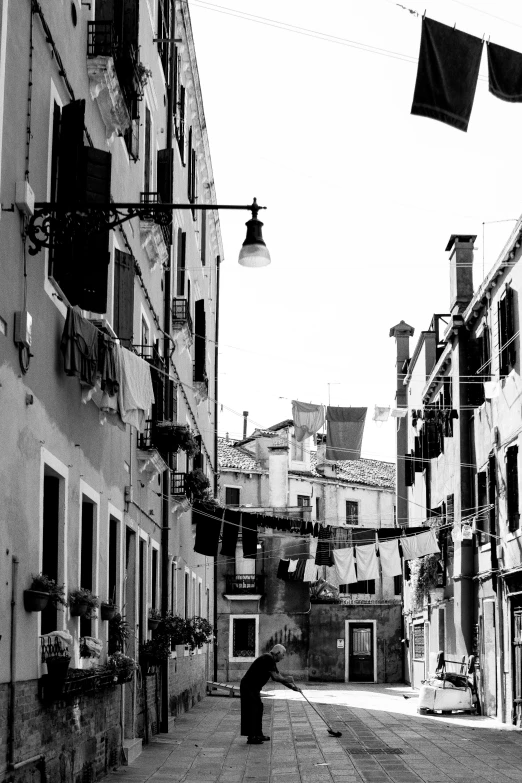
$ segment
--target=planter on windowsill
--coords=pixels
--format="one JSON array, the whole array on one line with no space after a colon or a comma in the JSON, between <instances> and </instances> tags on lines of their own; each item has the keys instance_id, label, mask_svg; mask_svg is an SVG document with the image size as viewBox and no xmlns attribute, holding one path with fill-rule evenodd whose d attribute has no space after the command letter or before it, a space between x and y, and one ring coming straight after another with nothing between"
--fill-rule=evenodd
<instances>
[{"instance_id":1,"label":"planter on windowsill","mask_svg":"<svg viewBox=\"0 0 522 783\"><path fill-rule=\"evenodd\" d=\"M46 659L45 662L47 666L47 673L49 678L56 684L63 684L66 678L70 662L70 656L54 656Z\"/></svg>"},{"instance_id":2,"label":"planter on windowsill","mask_svg":"<svg viewBox=\"0 0 522 783\"><path fill-rule=\"evenodd\" d=\"M152 618L148 618L148 629L151 630L156 630L159 624L160 620L158 619Z\"/></svg>"},{"instance_id":3,"label":"planter on windowsill","mask_svg":"<svg viewBox=\"0 0 522 783\"><path fill-rule=\"evenodd\" d=\"M27 612L39 612L45 609L49 601L50 593L31 589L24 590L24 606Z\"/></svg>"},{"instance_id":4,"label":"planter on windowsill","mask_svg":"<svg viewBox=\"0 0 522 783\"><path fill-rule=\"evenodd\" d=\"M87 615L89 608L89 604L86 602L79 602L70 606L70 613L72 617L84 617Z\"/></svg>"},{"instance_id":5,"label":"planter on windowsill","mask_svg":"<svg viewBox=\"0 0 522 783\"><path fill-rule=\"evenodd\" d=\"M117 612L118 607L114 604L108 603L101 603L100 609L101 617L102 621L109 621L113 619Z\"/></svg>"}]
</instances>

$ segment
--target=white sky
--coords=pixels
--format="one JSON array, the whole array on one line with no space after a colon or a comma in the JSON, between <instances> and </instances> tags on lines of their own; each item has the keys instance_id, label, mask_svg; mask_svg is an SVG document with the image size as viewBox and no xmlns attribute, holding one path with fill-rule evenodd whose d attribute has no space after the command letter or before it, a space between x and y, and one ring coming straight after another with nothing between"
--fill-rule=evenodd
<instances>
[{"instance_id":1,"label":"white sky","mask_svg":"<svg viewBox=\"0 0 522 783\"><path fill-rule=\"evenodd\" d=\"M328 404L328 388L332 405L368 406L362 456L393 461L395 457L394 420L379 426L372 421L374 405L393 405L395 389L395 341L389 337L389 328L403 319L415 327L412 351L420 331L428 328L433 312L446 312L449 306L449 255L444 251L451 233L476 233L475 287L485 272L489 271L515 223L487 223L515 218L521 213L520 152L522 145L522 105L502 102L488 92L485 47L468 133L411 114L422 20L388 0L211 0L189 0L218 200L218 203L250 203L254 195L268 209L259 215L273 264L263 269L246 269L236 264L249 212L220 212L224 249L220 311L220 434L242 437L242 410L249 410L249 431L291 417L291 399ZM522 3L509 0L436 0L404 0L404 5L438 21L522 52ZM330 41L277 28L274 23L298 26L330 37ZM401 54L407 61L348 46L348 41ZM233 16L230 10L259 17L257 22Z\"/></svg>"}]
</instances>

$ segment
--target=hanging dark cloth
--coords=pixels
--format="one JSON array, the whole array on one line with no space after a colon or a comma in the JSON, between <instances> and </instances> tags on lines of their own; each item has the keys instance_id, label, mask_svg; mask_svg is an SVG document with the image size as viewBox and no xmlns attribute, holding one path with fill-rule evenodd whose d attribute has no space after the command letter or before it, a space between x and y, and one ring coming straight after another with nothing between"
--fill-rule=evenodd
<instances>
[{"instance_id":1,"label":"hanging dark cloth","mask_svg":"<svg viewBox=\"0 0 522 783\"><path fill-rule=\"evenodd\" d=\"M405 481L405 486L410 487L414 485L414 467L412 455L412 451L410 454L405 454L404 457Z\"/></svg>"},{"instance_id":2,"label":"hanging dark cloth","mask_svg":"<svg viewBox=\"0 0 522 783\"><path fill-rule=\"evenodd\" d=\"M487 47L489 82L489 91L498 98L510 102L522 102L522 54L516 51L494 44L489 43Z\"/></svg>"},{"instance_id":3,"label":"hanging dark cloth","mask_svg":"<svg viewBox=\"0 0 522 783\"><path fill-rule=\"evenodd\" d=\"M234 509L227 508L225 509L224 518L223 533L221 551L221 555L231 557L235 557L241 517L240 512Z\"/></svg>"},{"instance_id":4,"label":"hanging dark cloth","mask_svg":"<svg viewBox=\"0 0 522 783\"><path fill-rule=\"evenodd\" d=\"M216 557L218 548L219 538L221 530L221 519L206 506L196 500L194 500L192 510L192 523L196 525L196 534L194 547L194 551L200 554L211 557Z\"/></svg>"},{"instance_id":5,"label":"hanging dark cloth","mask_svg":"<svg viewBox=\"0 0 522 783\"><path fill-rule=\"evenodd\" d=\"M318 537L319 533L319 524L317 523L316 522L313 526L313 537L316 538Z\"/></svg>"},{"instance_id":6,"label":"hanging dark cloth","mask_svg":"<svg viewBox=\"0 0 522 783\"><path fill-rule=\"evenodd\" d=\"M255 558L257 554L258 533L257 514L242 513L241 529L242 535L243 556L246 558Z\"/></svg>"},{"instance_id":7,"label":"hanging dark cloth","mask_svg":"<svg viewBox=\"0 0 522 783\"><path fill-rule=\"evenodd\" d=\"M428 18L422 20L422 31L417 76L411 113L440 121L463 131L467 131L475 93L479 70L483 43L481 39Z\"/></svg>"},{"instance_id":8,"label":"hanging dark cloth","mask_svg":"<svg viewBox=\"0 0 522 783\"><path fill-rule=\"evenodd\" d=\"M280 559L276 576L280 579L284 581L288 581L288 575L289 563L290 563L289 559Z\"/></svg>"},{"instance_id":9,"label":"hanging dark cloth","mask_svg":"<svg viewBox=\"0 0 522 783\"><path fill-rule=\"evenodd\" d=\"M325 565L329 566L332 565L331 546L331 530L330 525L319 529L318 541L315 560L315 565Z\"/></svg>"},{"instance_id":10,"label":"hanging dark cloth","mask_svg":"<svg viewBox=\"0 0 522 783\"><path fill-rule=\"evenodd\" d=\"M422 450L421 439L419 436L415 436L414 441L414 472L423 472L424 468L422 457Z\"/></svg>"},{"instance_id":11,"label":"hanging dark cloth","mask_svg":"<svg viewBox=\"0 0 522 783\"><path fill-rule=\"evenodd\" d=\"M98 367L98 340L99 330L89 321L82 316L78 308L68 307L67 315L61 340L61 351L64 358L64 368L67 375L79 377L82 384L93 387L95 386Z\"/></svg>"},{"instance_id":12,"label":"hanging dark cloth","mask_svg":"<svg viewBox=\"0 0 522 783\"><path fill-rule=\"evenodd\" d=\"M357 407L337 407L327 406L327 435L326 460L360 460L360 455L367 408Z\"/></svg>"},{"instance_id":13,"label":"hanging dark cloth","mask_svg":"<svg viewBox=\"0 0 522 783\"><path fill-rule=\"evenodd\" d=\"M306 528L306 534L308 535L312 535L313 537L314 527L314 526L312 522L310 521L308 521Z\"/></svg>"}]
</instances>

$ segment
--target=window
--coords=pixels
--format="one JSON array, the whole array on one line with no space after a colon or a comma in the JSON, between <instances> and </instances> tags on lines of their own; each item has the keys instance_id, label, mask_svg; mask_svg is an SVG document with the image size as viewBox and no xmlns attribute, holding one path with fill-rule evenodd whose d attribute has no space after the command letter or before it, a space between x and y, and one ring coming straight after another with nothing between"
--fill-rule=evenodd
<instances>
[{"instance_id":1,"label":"window","mask_svg":"<svg viewBox=\"0 0 522 783\"><path fill-rule=\"evenodd\" d=\"M177 258L177 279L176 284L177 296L181 297L185 296L186 254L186 232L184 232L180 229L178 229Z\"/></svg>"},{"instance_id":2,"label":"window","mask_svg":"<svg viewBox=\"0 0 522 783\"><path fill-rule=\"evenodd\" d=\"M203 382L207 380L206 363L206 322L205 303L203 299L198 299L195 303L195 321L194 336L195 340L194 349L194 381L199 382Z\"/></svg>"},{"instance_id":3,"label":"window","mask_svg":"<svg viewBox=\"0 0 522 783\"><path fill-rule=\"evenodd\" d=\"M231 657L234 659L246 659L255 658L256 654L256 617L252 617L238 618L231 618L232 624L232 644Z\"/></svg>"},{"instance_id":4,"label":"window","mask_svg":"<svg viewBox=\"0 0 522 783\"><path fill-rule=\"evenodd\" d=\"M495 452L490 452L488 459L488 503L491 507L489 511L489 527L491 550L491 564L492 568L497 568L498 564L497 549L496 544L498 531L497 530L497 515L496 511L497 497L496 462Z\"/></svg>"},{"instance_id":5,"label":"window","mask_svg":"<svg viewBox=\"0 0 522 783\"><path fill-rule=\"evenodd\" d=\"M176 572L177 566L176 561L173 560L171 564L171 574L170 585L171 589L170 596L170 610L172 614L177 613L177 589Z\"/></svg>"},{"instance_id":6,"label":"window","mask_svg":"<svg viewBox=\"0 0 522 783\"><path fill-rule=\"evenodd\" d=\"M170 52L169 39L173 38L171 31L170 19L171 13L171 3L166 0L158 0L157 11L157 15L158 25L157 23L158 50L166 82L169 83L169 72Z\"/></svg>"},{"instance_id":7,"label":"window","mask_svg":"<svg viewBox=\"0 0 522 783\"><path fill-rule=\"evenodd\" d=\"M228 506L236 506L236 507L240 505L240 487L225 487L225 505Z\"/></svg>"},{"instance_id":8,"label":"window","mask_svg":"<svg viewBox=\"0 0 522 783\"><path fill-rule=\"evenodd\" d=\"M256 571L256 562L257 558L245 558L243 555L242 542L240 541L236 547L235 566L235 570L236 576L240 576L255 575Z\"/></svg>"},{"instance_id":9,"label":"window","mask_svg":"<svg viewBox=\"0 0 522 783\"><path fill-rule=\"evenodd\" d=\"M351 525L358 525L358 501L346 501L346 524Z\"/></svg>"},{"instance_id":10,"label":"window","mask_svg":"<svg viewBox=\"0 0 522 783\"><path fill-rule=\"evenodd\" d=\"M363 580L347 585L349 594L367 594L374 595L376 591L375 588L375 580Z\"/></svg>"},{"instance_id":11,"label":"window","mask_svg":"<svg viewBox=\"0 0 522 783\"><path fill-rule=\"evenodd\" d=\"M128 253L115 249L114 254L114 297L113 328L122 345L128 348L133 342L134 329L133 325L134 305L134 286L135 270L133 257Z\"/></svg>"},{"instance_id":12,"label":"window","mask_svg":"<svg viewBox=\"0 0 522 783\"><path fill-rule=\"evenodd\" d=\"M519 510L518 471L518 445L513 445L506 449L506 478L507 487L506 491L507 499L507 506L508 528L512 532L518 529L520 517Z\"/></svg>"},{"instance_id":13,"label":"window","mask_svg":"<svg viewBox=\"0 0 522 783\"><path fill-rule=\"evenodd\" d=\"M401 595L402 593L402 575L398 575L394 576L394 595Z\"/></svg>"},{"instance_id":14,"label":"window","mask_svg":"<svg viewBox=\"0 0 522 783\"><path fill-rule=\"evenodd\" d=\"M151 566L151 606L154 610L159 608L158 603L158 550L154 548L152 549Z\"/></svg>"},{"instance_id":15,"label":"window","mask_svg":"<svg viewBox=\"0 0 522 783\"><path fill-rule=\"evenodd\" d=\"M207 219L206 210L202 210L200 215L201 225L201 246L200 244L201 262L202 266L206 266L206 253L207 231ZM211 299L211 294L209 291L209 296Z\"/></svg>"},{"instance_id":16,"label":"window","mask_svg":"<svg viewBox=\"0 0 522 783\"><path fill-rule=\"evenodd\" d=\"M109 517L109 540L108 563L108 600L118 604L119 599L118 590L118 574L119 552L119 535L120 525L119 520L112 516Z\"/></svg>"},{"instance_id":17,"label":"window","mask_svg":"<svg viewBox=\"0 0 522 783\"><path fill-rule=\"evenodd\" d=\"M43 480L43 516L42 555L42 572L59 583L63 582L59 568L60 519L60 496L64 494L61 486L63 479L52 472L46 465ZM41 613L41 633L45 634L58 629L58 609L50 603Z\"/></svg>"},{"instance_id":18,"label":"window","mask_svg":"<svg viewBox=\"0 0 522 783\"><path fill-rule=\"evenodd\" d=\"M145 119L144 160L143 185L143 189L145 193L149 193L152 189L151 184L151 114L149 108L145 107Z\"/></svg>"},{"instance_id":19,"label":"window","mask_svg":"<svg viewBox=\"0 0 522 783\"><path fill-rule=\"evenodd\" d=\"M188 571L185 571L184 582L184 618L187 619L189 618L190 604L190 576Z\"/></svg>"},{"instance_id":20,"label":"window","mask_svg":"<svg viewBox=\"0 0 522 783\"><path fill-rule=\"evenodd\" d=\"M514 291L510 286L506 286L505 292L498 305L498 332L499 354L499 371L501 376L506 376L515 365L516 357L515 322Z\"/></svg>"},{"instance_id":21,"label":"window","mask_svg":"<svg viewBox=\"0 0 522 783\"><path fill-rule=\"evenodd\" d=\"M310 496L304 495L297 495L297 503L298 507L308 507L311 505L310 500Z\"/></svg>"},{"instance_id":22,"label":"window","mask_svg":"<svg viewBox=\"0 0 522 783\"><path fill-rule=\"evenodd\" d=\"M146 543L142 537L139 541L138 560L138 606L139 628L138 640L141 644L144 640L144 630L146 627L145 611L146 599L145 595L146 579Z\"/></svg>"},{"instance_id":23,"label":"window","mask_svg":"<svg viewBox=\"0 0 522 783\"><path fill-rule=\"evenodd\" d=\"M81 513L81 539L80 562L80 586L95 592L94 577L94 568L96 560L95 545L96 506L91 499L82 494ZM80 621L80 636L92 636L92 620L81 616Z\"/></svg>"},{"instance_id":24,"label":"window","mask_svg":"<svg viewBox=\"0 0 522 783\"><path fill-rule=\"evenodd\" d=\"M476 526L478 533L478 543L482 545L489 542L489 538L486 534L488 529L488 523L489 515L486 509L488 502L488 490L487 471L477 472L477 521Z\"/></svg>"},{"instance_id":25,"label":"window","mask_svg":"<svg viewBox=\"0 0 522 783\"><path fill-rule=\"evenodd\" d=\"M142 356L149 355L149 352L144 349L150 345L150 330L149 325L147 321L143 315L141 321L141 338Z\"/></svg>"}]
</instances>

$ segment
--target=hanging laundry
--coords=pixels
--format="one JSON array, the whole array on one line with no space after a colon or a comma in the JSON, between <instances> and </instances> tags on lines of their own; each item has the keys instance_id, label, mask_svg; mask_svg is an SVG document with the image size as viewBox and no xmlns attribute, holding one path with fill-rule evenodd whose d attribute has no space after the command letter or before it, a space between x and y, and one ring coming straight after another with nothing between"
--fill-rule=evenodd
<instances>
[{"instance_id":1,"label":"hanging laundry","mask_svg":"<svg viewBox=\"0 0 522 783\"><path fill-rule=\"evenodd\" d=\"M375 544L370 544L366 545L359 545L355 546L356 556L357 580L360 581L379 578L378 562L377 560Z\"/></svg>"},{"instance_id":2,"label":"hanging laundry","mask_svg":"<svg viewBox=\"0 0 522 783\"><path fill-rule=\"evenodd\" d=\"M498 382L494 381L490 381L488 382L484 382L484 395L486 399L490 399L497 398L500 392L500 387Z\"/></svg>"},{"instance_id":3,"label":"hanging laundry","mask_svg":"<svg viewBox=\"0 0 522 783\"><path fill-rule=\"evenodd\" d=\"M309 556L315 558L317 550L317 546L318 540L317 542L317 537L310 539L309 548Z\"/></svg>"},{"instance_id":4,"label":"hanging laundry","mask_svg":"<svg viewBox=\"0 0 522 783\"><path fill-rule=\"evenodd\" d=\"M404 455L405 486L410 487L414 485L415 479L414 460L413 451L409 454Z\"/></svg>"},{"instance_id":5,"label":"hanging laundry","mask_svg":"<svg viewBox=\"0 0 522 783\"><path fill-rule=\"evenodd\" d=\"M358 581L355 569L354 552L353 547L346 547L348 548L334 550L333 555L334 563L339 584L350 584Z\"/></svg>"},{"instance_id":6,"label":"hanging laundry","mask_svg":"<svg viewBox=\"0 0 522 783\"><path fill-rule=\"evenodd\" d=\"M381 407L376 405L374 412L373 421L380 422L385 422L389 419L390 413L390 407Z\"/></svg>"},{"instance_id":7,"label":"hanging laundry","mask_svg":"<svg viewBox=\"0 0 522 783\"><path fill-rule=\"evenodd\" d=\"M329 585L333 587L338 588L342 584L339 580L338 570L336 566L327 566L326 569L326 580Z\"/></svg>"},{"instance_id":8,"label":"hanging laundry","mask_svg":"<svg viewBox=\"0 0 522 783\"><path fill-rule=\"evenodd\" d=\"M288 574L293 574L296 570L298 562L298 559L290 559L289 561Z\"/></svg>"},{"instance_id":9,"label":"hanging laundry","mask_svg":"<svg viewBox=\"0 0 522 783\"><path fill-rule=\"evenodd\" d=\"M222 540L221 555L228 557L235 557L241 517L241 513L234 509L226 508L224 511L224 519Z\"/></svg>"},{"instance_id":10,"label":"hanging laundry","mask_svg":"<svg viewBox=\"0 0 522 783\"><path fill-rule=\"evenodd\" d=\"M431 529L423 533L418 534L411 536L405 536L400 538L404 560L412 559L435 553L439 553L440 551L437 541L435 530Z\"/></svg>"},{"instance_id":11,"label":"hanging laundry","mask_svg":"<svg viewBox=\"0 0 522 783\"><path fill-rule=\"evenodd\" d=\"M221 528L221 520L216 513L212 514L209 510L197 501L194 501L192 509L192 523L196 525L196 534L194 546L194 551L200 554L210 557L216 557L218 549L219 539Z\"/></svg>"},{"instance_id":12,"label":"hanging laundry","mask_svg":"<svg viewBox=\"0 0 522 783\"><path fill-rule=\"evenodd\" d=\"M252 514L248 513L242 513L241 528L243 555L246 558L256 558L257 553L258 533L257 515Z\"/></svg>"},{"instance_id":13,"label":"hanging laundry","mask_svg":"<svg viewBox=\"0 0 522 783\"><path fill-rule=\"evenodd\" d=\"M390 413L391 417L398 418L402 418L406 417L408 413L408 409L406 408L392 408Z\"/></svg>"},{"instance_id":14,"label":"hanging laundry","mask_svg":"<svg viewBox=\"0 0 522 783\"><path fill-rule=\"evenodd\" d=\"M307 560L303 559L298 559L295 570L293 572L293 581L297 581L302 582L304 578L305 569Z\"/></svg>"},{"instance_id":15,"label":"hanging laundry","mask_svg":"<svg viewBox=\"0 0 522 783\"><path fill-rule=\"evenodd\" d=\"M303 582L315 582L317 579L317 573L318 567L315 563L315 560L310 558L305 560L305 568L303 576Z\"/></svg>"},{"instance_id":16,"label":"hanging laundry","mask_svg":"<svg viewBox=\"0 0 522 783\"><path fill-rule=\"evenodd\" d=\"M330 526L319 528L318 542L315 560L317 565L324 565L328 566L332 564L331 555L331 530Z\"/></svg>"},{"instance_id":17,"label":"hanging laundry","mask_svg":"<svg viewBox=\"0 0 522 783\"><path fill-rule=\"evenodd\" d=\"M118 403L121 417L124 422L133 426L141 432L145 426L146 414L154 402L154 396L150 369L150 365L145 360L123 347L117 346L117 353L121 374L121 381L118 392Z\"/></svg>"},{"instance_id":18,"label":"hanging laundry","mask_svg":"<svg viewBox=\"0 0 522 783\"><path fill-rule=\"evenodd\" d=\"M325 409L323 405L299 402L294 400L292 402L292 415L296 440L300 442L319 431L324 424L325 420Z\"/></svg>"},{"instance_id":19,"label":"hanging laundry","mask_svg":"<svg viewBox=\"0 0 522 783\"><path fill-rule=\"evenodd\" d=\"M422 455L422 442L420 436L415 436L414 441L414 470L416 473L423 472L425 466L424 465Z\"/></svg>"},{"instance_id":20,"label":"hanging laundry","mask_svg":"<svg viewBox=\"0 0 522 783\"><path fill-rule=\"evenodd\" d=\"M489 43L487 47L489 82L489 91L498 98L510 102L522 102L522 54L516 51L494 44Z\"/></svg>"},{"instance_id":21,"label":"hanging laundry","mask_svg":"<svg viewBox=\"0 0 522 783\"><path fill-rule=\"evenodd\" d=\"M64 359L64 368L67 375L79 377L81 383L91 387L95 386L98 367L98 340L99 330L89 321L82 316L78 307L68 307L66 319L62 335L60 348Z\"/></svg>"},{"instance_id":22,"label":"hanging laundry","mask_svg":"<svg viewBox=\"0 0 522 783\"><path fill-rule=\"evenodd\" d=\"M290 561L289 559L280 559L276 576L279 579L286 581L288 580L288 573Z\"/></svg>"},{"instance_id":23,"label":"hanging laundry","mask_svg":"<svg viewBox=\"0 0 522 783\"><path fill-rule=\"evenodd\" d=\"M386 541L381 541L379 532L379 553L382 577L394 577L402 574L402 565L399 552L398 541L393 539Z\"/></svg>"},{"instance_id":24,"label":"hanging laundry","mask_svg":"<svg viewBox=\"0 0 522 783\"><path fill-rule=\"evenodd\" d=\"M417 76L411 113L440 121L463 131L467 131L477 83L483 43L481 39L425 17L422 22L422 29Z\"/></svg>"},{"instance_id":25,"label":"hanging laundry","mask_svg":"<svg viewBox=\"0 0 522 783\"><path fill-rule=\"evenodd\" d=\"M366 416L367 408L359 407L337 407L327 406L327 437L326 460L359 460Z\"/></svg>"}]
</instances>

